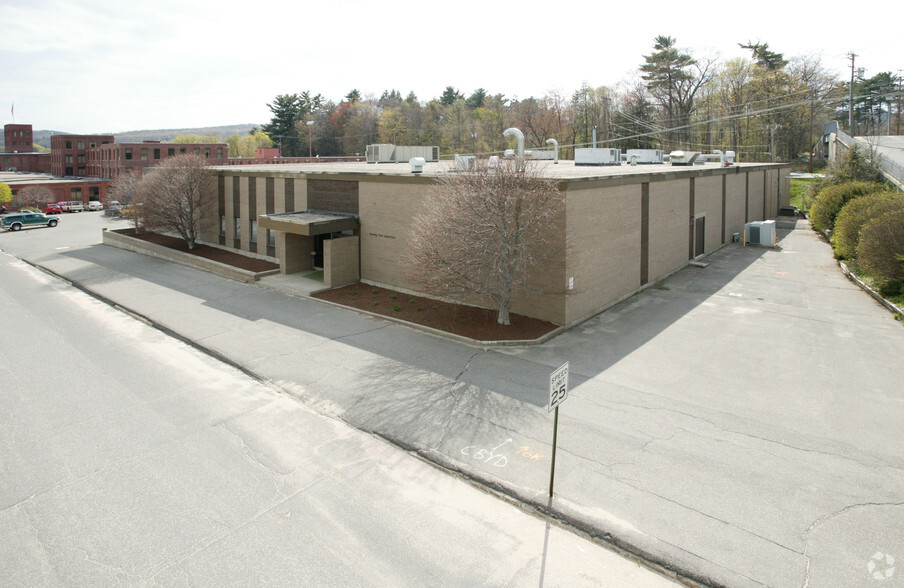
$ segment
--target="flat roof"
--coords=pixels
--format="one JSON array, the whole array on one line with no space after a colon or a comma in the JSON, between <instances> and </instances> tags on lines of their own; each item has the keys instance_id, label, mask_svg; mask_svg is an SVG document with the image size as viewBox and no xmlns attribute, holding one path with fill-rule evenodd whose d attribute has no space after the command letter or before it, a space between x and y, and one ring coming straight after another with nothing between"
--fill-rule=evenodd
<instances>
[{"instance_id":1,"label":"flat roof","mask_svg":"<svg viewBox=\"0 0 904 588\"><path fill-rule=\"evenodd\" d=\"M215 170L239 175L249 173L273 173L296 174L308 176L346 174L373 176L386 176L409 177L414 176L437 177L447 173L454 173L455 165L453 161L427 162L423 167L423 173L413 174L409 163L374 163L352 162L268 164L233 166L211 166ZM767 167L782 167L791 164L767 163L736 163L727 168L716 161L686 166L666 164L610 165L598 166L578 165L572 160L560 160L558 164L548 160L535 160L531 163L536 166L541 176L556 179L588 179L650 174L664 175L685 173L689 171L738 168Z\"/></svg>"},{"instance_id":2,"label":"flat roof","mask_svg":"<svg viewBox=\"0 0 904 588\"><path fill-rule=\"evenodd\" d=\"M80 183L89 182L111 182L112 180L100 178L88 177L60 177L38 172L10 172L2 171L0 174L0 181L12 187L16 185L41 183L46 184Z\"/></svg>"},{"instance_id":3,"label":"flat roof","mask_svg":"<svg viewBox=\"0 0 904 588\"><path fill-rule=\"evenodd\" d=\"M262 215L258 219L260 228L280 230L290 233L310 236L340 232L344 230L353 230L358 227L357 215L334 213L324 211L308 210Z\"/></svg>"}]
</instances>

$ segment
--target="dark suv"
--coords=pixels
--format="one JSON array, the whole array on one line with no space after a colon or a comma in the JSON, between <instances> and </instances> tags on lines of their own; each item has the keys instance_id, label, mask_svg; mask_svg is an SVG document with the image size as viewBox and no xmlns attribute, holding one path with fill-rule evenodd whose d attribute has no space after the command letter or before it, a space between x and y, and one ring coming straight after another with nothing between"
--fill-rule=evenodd
<instances>
[{"instance_id":1,"label":"dark suv","mask_svg":"<svg viewBox=\"0 0 904 588\"><path fill-rule=\"evenodd\" d=\"M18 213L10 214L0 218L0 229L5 230L17 231L23 228L42 226L53 227L57 226L59 219L53 216L47 216L42 213L25 212L27 213Z\"/></svg>"}]
</instances>

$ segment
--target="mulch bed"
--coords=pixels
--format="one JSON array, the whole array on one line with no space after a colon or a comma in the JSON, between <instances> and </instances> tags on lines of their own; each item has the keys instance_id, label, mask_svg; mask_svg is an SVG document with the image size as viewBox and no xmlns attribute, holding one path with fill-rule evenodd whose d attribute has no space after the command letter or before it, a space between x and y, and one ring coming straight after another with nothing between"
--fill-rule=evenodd
<instances>
[{"instance_id":1,"label":"mulch bed","mask_svg":"<svg viewBox=\"0 0 904 588\"><path fill-rule=\"evenodd\" d=\"M516 341L536 339L556 329L556 324L515 314L510 315L510 325L498 325L496 311L472 306L445 302L360 283L315 293L313 297L356 309L403 320L442 331L481 341ZM134 229L118 229L122 234L186 253L254 272L260 272L278 269L280 265L218 248L199 244L190 251L186 242L180 238L148 232L135 233Z\"/></svg>"},{"instance_id":2,"label":"mulch bed","mask_svg":"<svg viewBox=\"0 0 904 588\"><path fill-rule=\"evenodd\" d=\"M229 265L253 272L261 272L279 269L279 265L269 261L254 258L222 249L201 244L197 244L194 249L189 249L186 241L180 238L144 231L137 233L132 229L120 229L116 231L127 236L156 244L178 251Z\"/></svg>"},{"instance_id":3,"label":"mulch bed","mask_svg":"<svg viewBox=\"0 0 904 588\"><path fill-rule=\"evenodd\" d=\"M557 326L548 322L515 314L510 315L510 326L497 324L497 311L477 307L445 302L395 291L362 283L357 283L313 294L313 297L369 312L399 319L481 341L507 341L536 339L554 330Z\"/></svg>"}]
</instances>

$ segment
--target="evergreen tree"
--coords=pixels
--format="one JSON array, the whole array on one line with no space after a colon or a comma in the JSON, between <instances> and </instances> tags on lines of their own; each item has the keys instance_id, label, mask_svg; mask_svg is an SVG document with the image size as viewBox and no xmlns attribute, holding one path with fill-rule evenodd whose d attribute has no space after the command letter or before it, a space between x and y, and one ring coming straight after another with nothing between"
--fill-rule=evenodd
<instances>
[{"instance_id":1,"label":"evergreen tree","mask_svg":"<svg viewBox=\"0 0 904 588\"><path fill-rule=\"evenodd\" d=\"M646 83L647 89L658 102L665 115L664 127L675 130L667 132L668 142L674 144L686 143L690 134L686 128L694 108L694 98L700 87L710 79L710 62L702 65L690 55L679 50L675 45L675 38L661 35L655 38L654 51L649 55L644 56L645 62L640 68L643 73L642 78Z\"/></svg>"},{"instance_id":2,"label":"evergreen tree","mask_svg":"<svg viewBox=\"0 0 904 588\"><path fill-rule=\"evenodd\" d=\"M458 100L463 99L463 96L458 90L451 86L447 86L440 98L439 102L444 106L450 106Z\"/></svg>"}]
</instances>

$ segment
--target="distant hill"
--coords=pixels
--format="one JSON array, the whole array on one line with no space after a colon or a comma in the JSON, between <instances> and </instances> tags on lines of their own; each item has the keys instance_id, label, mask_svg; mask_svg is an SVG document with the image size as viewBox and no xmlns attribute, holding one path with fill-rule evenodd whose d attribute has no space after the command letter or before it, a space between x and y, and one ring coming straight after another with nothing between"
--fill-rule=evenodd
<instances>
[{"instance_id":1,"label":"distant hill","mask_svg":"<svg viewBox=\"0 0 904 588\"><path fill-rule=\"evenodd\" d=\"M97 134L112 134L115 138L115 142L120 143L139 142L149 140L170 141L179 135L192 134L203 136L212 136L217 137L224 142L229 135L236 134L242 135L247 134L252 128L260 126L253 124L237 124L211 127L147 130L130 131L117 133L93 133ZM45 130L37 130L33 132L34 143L50 149L50 136L54 134L63 134L67 131Z\"/></svg>"}]
</instances>

